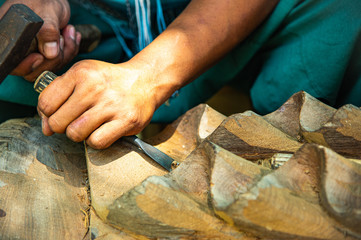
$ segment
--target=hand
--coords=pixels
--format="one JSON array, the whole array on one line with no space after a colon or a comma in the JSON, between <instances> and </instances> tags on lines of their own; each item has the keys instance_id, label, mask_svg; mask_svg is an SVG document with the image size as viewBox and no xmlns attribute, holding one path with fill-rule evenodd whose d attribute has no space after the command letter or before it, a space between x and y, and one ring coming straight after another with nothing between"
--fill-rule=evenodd
<instances>
[{"instance_id":1,"label":"hand","mask_svg":"<svg viewBox=\"0 0 361 240\"><path fill-rule=\"evenodd\" d=\"M154 112L173 92L191 81L213 64L244 39L266 18L280 0L256 0L252 1L244 0L232 1L204 0L193 0L174 22L151 43L128 62L116 65L97 61L83 61L76 64L66 73L52 82L42 93L39 97L38 110L43 119L43 131L46 136L55 133L66 133L69 138L77 142L84 140L91 146L95 148L105 148L111 145L114 141L123 136L137 134L149 123ZM214 18L215 14L220 17Z\"/></svg>"},{"instance_id":2,"label":"hand","mask_svg":"<svg viewBox=\"0 0 361 240\"><path fill-rule=\"evenodd\" d=\"M39 114L42 118L43 128L43 133L48 136L54 133L65 133L72 140L76 142L86 140L87 144L94 148L99 149L108 147L115 141L121 137L127 135L133 135L139 133L150 121L157 106L156 101L156 89L152 87L150 75L145 71L129 63L113 64L92 60L84 60L76 64L63 75L55 79L39 96L38 110Z\"/></svg>"},{"instance_id":3,"label":"hand","mask_svg":"<svg viewBox=\"0 0 361 240\"><path fill-rule=\"evenodd\" d=\"M58 70L73 59L77 55L80 41L81 38L80 33L77 33L72 25L67 25L70 17L70 8L68 2L65 0L36 0L32 1L22 0L8 0L0 7L0 16L1 18L12 4L21 3L26 5L36 13L45 21L37 36L39 53L33 53L27 56L11 73L13 75L23 76L26 80L33 81L35 80L37 76L45 70L50 70L54 71Z\"/></svg>"}]
</instances>

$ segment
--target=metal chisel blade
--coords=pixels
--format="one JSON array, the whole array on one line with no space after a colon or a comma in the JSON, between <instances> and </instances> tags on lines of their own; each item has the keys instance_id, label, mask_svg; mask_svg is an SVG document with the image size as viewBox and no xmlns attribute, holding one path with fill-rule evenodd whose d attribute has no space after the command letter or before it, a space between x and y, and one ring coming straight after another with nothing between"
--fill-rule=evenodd
<instances>
[{"instance_id":1,"label":"metal chisel blade","mask_svg":"<svg viewBox=\"0 0 361 240\"><path fill-rule=\"evenodd\" d=\"M143 141L136 136L127 136L123 137L123 139L128 142L139 147L144 153L159 164L164 168L169 171L171 171L176 168L179 164L178 162L177 162L172 158L153 146Z\"/></svg>"}]
</instances>

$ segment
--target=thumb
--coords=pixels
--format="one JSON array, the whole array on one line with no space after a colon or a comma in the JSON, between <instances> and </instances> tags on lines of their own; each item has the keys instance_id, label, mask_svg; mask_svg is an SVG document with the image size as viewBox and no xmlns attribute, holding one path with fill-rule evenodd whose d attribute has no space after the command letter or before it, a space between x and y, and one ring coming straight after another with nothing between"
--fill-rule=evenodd
<instances>
[{"instance_id":1,"label":"thumb","mask_svg":"<svg viewBox=\"0 0 361 240\"><path fill-rule=\"evenodd\" d=\"M59 22L54 19L49 19L43 18L44 22L44 24L40 30L37 36L38 42L38 48L40 53L44 55L47 59L52 59L56 58L59 54L60 50L59 44L60 40L60 33Z\"/></svg>"}]
</instances>

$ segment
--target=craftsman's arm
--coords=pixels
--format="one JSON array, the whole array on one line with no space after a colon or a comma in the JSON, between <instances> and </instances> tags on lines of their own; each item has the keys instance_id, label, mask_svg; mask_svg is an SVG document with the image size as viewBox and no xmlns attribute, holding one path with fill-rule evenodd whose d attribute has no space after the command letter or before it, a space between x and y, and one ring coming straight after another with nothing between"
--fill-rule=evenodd
<instances>
[{"instance_id":1,"label":"craftsman's arm","mask_svg":"<svg viewBox=\"0 0 361 240\"><path fill-rule=\"evenodd\" d=\"M78 51L81 35L75 31L74 27L68 24L70 16L70 8L67 0L8 0L0 7L0 17L3 16L12 4L20 3L26 5L30 8L44 20L44 23L37 36L39 53L34 53L25 58L11 74L22 76L31 81L35 79L43 70L57 70L72 60L76 55Z\"/></svg>"},{"instance_id":2,"label":"craftsman's arm","mask_svg":"<svg viewBox=\"0 0 361 240\"><path fill-rule=\"evenodd\" d=\"M148 66L151 71L152 81L157 89L157 96L162 96L163 98L157 100L157 107L161 104L177 89L192 81L249 35L268 15L278 2L278 0L221 0L193 0L181 15L149 46L131 60L131 62L137 62ZM160 83L167 85L164 89L160 89ZM164 90L168 93L160 94Z\"/></svg>"},{"instance_id":3,"label":"craftsman's arm","mask_svg":"<svg viewBox=\"0 0 361 240\"><path fill-rule=\"evenodd\" d=\"M155 110L170 97L173 92L193 80L249 35L269 14L279 0L193 0L180 16L157 38L147 47L128 62L120 64L111 64L98 61L83 61L76 64L66 73L51 83L40 96L38 108L40 114L43 118L43 133L50 136L53 132L62 133L66 132L69 138L75 141L81 141L86 139L88 144L95 148L105 148L111 145L114 141L123 136L139 133L149 122Z\"/></svg>"}]
</instances>

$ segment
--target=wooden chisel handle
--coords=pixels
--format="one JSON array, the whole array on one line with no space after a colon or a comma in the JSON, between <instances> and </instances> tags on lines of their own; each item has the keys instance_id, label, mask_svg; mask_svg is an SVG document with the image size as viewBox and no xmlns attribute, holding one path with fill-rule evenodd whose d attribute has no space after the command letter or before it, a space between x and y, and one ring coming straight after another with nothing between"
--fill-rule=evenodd
<instances>
[{"instance_id":1,"label":"wooden chisel handle","mask_svg":"<svg viewBox=\"0 0 361 240\"><path fill-rule=\"evenodd\" d=\"M44 71L43 73L39 75L35 82L33 87L36 92L40 93L54 80L57 76L57 75L50 71Z\"/></svg>"}]
</instances>

